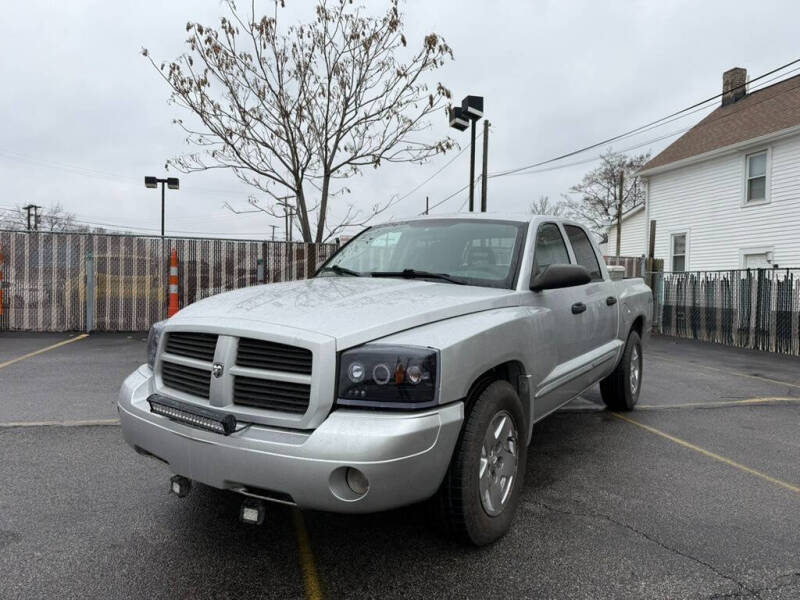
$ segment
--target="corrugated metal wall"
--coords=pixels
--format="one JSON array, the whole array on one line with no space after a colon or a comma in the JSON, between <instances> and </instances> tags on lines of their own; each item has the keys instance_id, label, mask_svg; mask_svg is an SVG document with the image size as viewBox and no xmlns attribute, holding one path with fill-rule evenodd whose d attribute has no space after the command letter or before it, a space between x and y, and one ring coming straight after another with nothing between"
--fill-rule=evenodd
<instances>
[{"instance_id":1,"label":"corrugated metal wall","mask_svg":"<svg viewBox=\"0 0 800 600\"><path fill-rule=\"evenodd\" d=\"M0 232L0 253L5 257L0 269L4 280L0 330L45 331L86 330L88 296L91 292L94 311L94 329L102 331L146 331L153 322L166 318L169 257L173 247L177 251L179 263L179 298L181 307L214 294L258 283L258 262L263 259L263 279L266 283L306 278L337 249L335 245L212 239L164 238L110 235L9 232ZM95 283L93 291L87 289L87 270L91 270Z\"/></svg>"}]
</instances>

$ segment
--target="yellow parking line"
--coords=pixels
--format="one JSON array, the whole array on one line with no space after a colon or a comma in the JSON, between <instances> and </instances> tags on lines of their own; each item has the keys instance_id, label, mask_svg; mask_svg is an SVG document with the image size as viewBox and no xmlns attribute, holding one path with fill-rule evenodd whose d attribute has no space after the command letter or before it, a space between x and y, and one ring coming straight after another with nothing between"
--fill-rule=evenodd
<instances>
[{"instance_id":1,"label":"yellow parking line","mask_svg":"<svg viewBox=\"0 0 800 600\"><path fill-rule=\"evenodd\" d=\"M692 363L663 357L657 354L653 354L652 356L657 359L672 363L695 368L744 377L792 387L800 389L800 384L793 383L774 379L758 375L754 375L740 372L735 370L725 369Z\"/></svg>"},{"instance_id":2,"label":"yellow parking line","mask_svg":"<svg viewBox=\"0 0 800 600\"><path fill-rule=\"evenodd\" d=\"M800 402L800 397L760 397L731 401L726 401L704 402L657 405L636 405L636 409L653 410L665 410L677 408L690 408L715 407L741 405L751 405L768 403L773 402Z\"/></svg>"},{"instance_id":3,"label":"yellow parking line","mask_svg":"<svg viewBox=\"0 0 800 600\"><path fill-rule=\"evenodd\" d=\"M669 434L653 427L646 425L628 417L618 413L611 413L617 418L641 428L649 432L669 440L683 447L690 449L708 457L777 485L795 493L800 494L800 486L795 485L776 478L720 455Z\"/></svg>"},{"instance_id":4,"label":"yellow parking line","mask_svg":"<svg viewBox=\"0 0 800 600\"><path fill-rule=\"evenodd\" d=\"M44 348L21 356L2 363L0 363L0 369L4 368L21 361L43 353L86 338L89 334L80 334L74 338L68 339Z\"/></svg>"},{"instance_id":5,"label":"yellow parking line","mask_svg":"<svg viewBox=\"0 0 800 600\"><path fill-rule=\"evenodd\" d=\"M322 587L317 572L311 547L309 537L304 518L300 510L296 508L293 511L293 517L296 533L301 568L303 572L303 576L306 596L307 600L322 600L323 596L322 591Z\"/></svg>"}]
</instances>

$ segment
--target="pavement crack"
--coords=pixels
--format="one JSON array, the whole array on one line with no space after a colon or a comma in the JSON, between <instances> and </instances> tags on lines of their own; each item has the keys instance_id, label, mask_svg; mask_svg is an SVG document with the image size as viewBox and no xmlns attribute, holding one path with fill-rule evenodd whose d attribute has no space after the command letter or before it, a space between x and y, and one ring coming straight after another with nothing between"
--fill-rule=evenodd
<instances>
[{"instance_id":1,"label":"pavement crack","mask_svg":"<svg viewBox=\"0 0 800 600\"><path fill-rule=\"evenodd\" d=\"M761 598L757 590L751 588L729 575L721 571L709 563L676 548L667 545L651 535L635 527L603 513L593 511L587 512L576 511L565 508L559 508L538 500L529 501L553 512L574 516L588 518L601 518L606 520L611 523L628 530L669 552L687 559L708 569L720 577L733 583L743 591L756 598Z\"/></svg>"}]
</instances>

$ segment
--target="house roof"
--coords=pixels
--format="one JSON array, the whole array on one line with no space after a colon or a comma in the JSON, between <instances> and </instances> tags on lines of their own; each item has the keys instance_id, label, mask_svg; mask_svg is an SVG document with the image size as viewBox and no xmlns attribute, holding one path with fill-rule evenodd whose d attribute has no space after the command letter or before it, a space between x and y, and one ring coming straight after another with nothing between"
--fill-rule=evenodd
<instances>
[{"instance_id":1,"label":"house roof","mask_svg":"<svg viewBox=\"0 0 800 600\"><path fill-rule=\"evenodd\" d=\"M749 94L734 103L719 107L707 116L650 161L639 171L644 176L650 170L706 153L774 133L800 125L800 74Z\"/></svg>"}]
</instances>

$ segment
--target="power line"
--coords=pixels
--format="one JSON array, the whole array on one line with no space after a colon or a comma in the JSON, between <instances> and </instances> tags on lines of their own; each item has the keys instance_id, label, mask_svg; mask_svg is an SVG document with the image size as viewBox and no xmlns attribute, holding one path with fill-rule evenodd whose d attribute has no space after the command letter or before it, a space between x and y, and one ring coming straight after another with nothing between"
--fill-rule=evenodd
<instances>
[{"instance_id":1,"label":"power line","mask_svg":"<svg viewBox=\"0 0 800 600\"><path fill-rule=\"evenodd\" d=\"M161 229L134 226L80 219L70 219L71 222L80 225L84 225L96 227L105 227L136 232L151 232L158 233ZM240 236L248 235L253 236L265 235L264 232L214 232L187 230L169 230L173 233L192 234L217 235ZM6 207L0 207L0 210L16 214L19 210ZM50 219L63 221L68 219L64 217L50 216Z\"/></svg>"},{"instance_id":2,"label":"power line","mask_svg":"<svg viewBox=\"0 0 800 600\"><path fill-rule=\"evenodd\" d=\"M564 159L604 145L612 141L616 141L657 128L708 108L705 104L722 96L724 92L656 120L618 135L574 151L543 161L522 167L502 171L489 175L489 179L512 175L525 175L566 168L595 161L600 156L545 168L539 168ZM656 138L652 138L640 143L620 151L627 152L686 132L692 127L687 127ZM787 67L799 63L800 59L797 59L761 75L749 81L747 85L783 70ZM787 80L786 75L799 71L800 66L787 72L763 82L751 91L762 89L775 80L782 79ZM430 207L432 210L456 196L467 188L468 184ZM729 116L739 111L732 111L705 123L710 123ZM782 92L783 93L796 89L799 85ZM738 86L733 89L738 89L744 86Z\"/></svg>"},{"instance_id":3,"label":"power line","mask_svg":"<svg viewBox=\"0 0 800 600\"><path fill-rule=\"evenodd\" d=\"M399 202L407 198L441 173L465 152L470 146L464 146L456 155L430 176L412 189L399 197L395 202ZM476 141L482 137L483 133L482 132L476 137Z\"/></svg>"},{"instance_id":4,"label":"power line","mask_svg":"<svg viewBox=\"0 0 800 600\"><path fill-rule=\"evenodd\" d=\"M506 175L555 162L599 147L640 132L669 119L682 114L706 104L723 96L726 92L722 92L692 105L655 120L617 135L550 159L511 169L495 174L495 176L501 176ZM734 91L775 73L795 64L800 62L800 58L798 58L759 76L742 85L738 86L729 91Z\"/></svg>"},{"instance_id":5,"label":"power line","mask_svg":"<svg viewBox=\"0 0 800 600\"><path fill-rule=\"evenodd\" d=\"M0 156L18 162L44 168L60 170L83 176L91 179L111 181L123 181L140 182L141 177L105 171L74 165L43 160L20 153L0 148ZM184 186L189 192L218 196L243 195L244 191L225 190L210 188L192 188L190 183L189 187Z\"/></svg>"}]
</instances>

